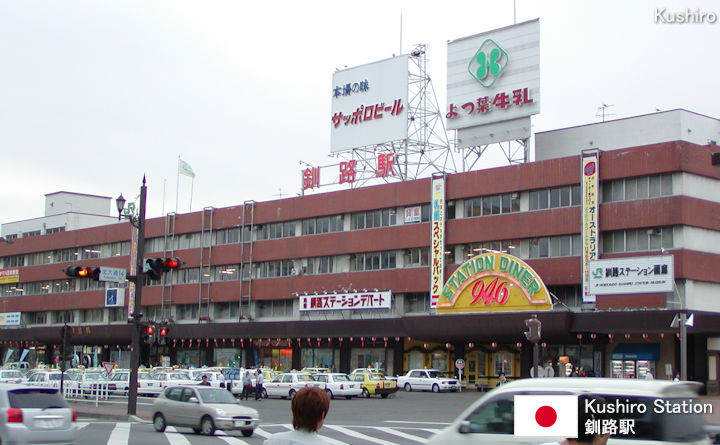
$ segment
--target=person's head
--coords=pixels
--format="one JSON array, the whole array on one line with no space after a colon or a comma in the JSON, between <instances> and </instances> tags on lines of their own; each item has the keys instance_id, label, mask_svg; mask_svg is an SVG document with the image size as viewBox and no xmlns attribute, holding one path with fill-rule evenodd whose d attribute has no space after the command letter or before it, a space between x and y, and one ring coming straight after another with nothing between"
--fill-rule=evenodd
<instances>
[{"instance_id":1,"label":"person's head","mask_svg":"<svg viewBox=\"0 0 720 445\"><path fill-rule=\"evenodd\" d=\"M295 395L292 401L291 406L293 417L293 427L296 429L301 429L313 432L318 430L321 426L329 410L330 399L326 392L316 387L305 387L298 391Z\"/></svg>"},{"instance_id":2,"label":"person's head","mask_svg":"<svg viewBox=\"0 0 720 445\"><path fill-rule=\"evenodd\" d=\"M202 375L202 377L201 378L203 382L206 382L207 381L207 377L206 375Z\"/></svg>"}]
</instances>

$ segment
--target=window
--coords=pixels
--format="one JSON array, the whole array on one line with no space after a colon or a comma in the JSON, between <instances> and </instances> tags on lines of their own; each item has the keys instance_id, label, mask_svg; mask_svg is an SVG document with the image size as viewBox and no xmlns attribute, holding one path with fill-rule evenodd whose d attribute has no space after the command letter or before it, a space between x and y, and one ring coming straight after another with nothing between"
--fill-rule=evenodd
<instances>
[{"instance_id":1,"label":"window","mask_svg":"<svg viewBox=\"0 0 720 445\"><path fill-rule=\"evenodd\" d=\"M260 239L266 240L273 239L277 239L285 237L291 237L295 236L295 229L296 223L293 221L289 222L282 222L259 225L256 226L260 232Z\"/></svg>"},{"instance_id":2,"label":"window","mask_svg":"<svg viewBox=\"0 0 720 445\"><path fill-rule=\"evenodd\" d=\"M82 316L85 323L94 323L103 322L103 309L85 309Z\"/></svg>"},{"instance_id":3,"label":"window","mask_svg":"<svg viewBox=\"0 0 720 445\"><path fill-rule=\"evenodd\" d=\"M547 237L532 239L530 241L529 258L543 258L554 257L577 256L581 254L582 248L581 238L579 234L574 235L567 235L552 237Z\"/></svg>"},{"instance_id":4,"label":"window","mask_svg":"<svg viewBox=\"0 0 720 445\"><path fill-rule=\"evenodd\" d=\"M429 308L429 298L430 298L428 293L406 293L404 300L404 313L424 312L428 312Z\"/></svg>"},{"instance_id":5,"label":"window","mask_svg":"<svg viewBox=\"0 0 720 445\"><path fill-rule=\"evenodd\" d=\"M356 230L374 228L391 226L396 224L397 218L396 211L393 207L392 209L386 209L355 213L351 215L351 229Z\"/></svg>"},{"instance_id":6,"label":"window","mask_svg":"<svg viewBox=\"0 0 720 445\"><path fill-rule=\"evenodd\" d=\"M343 231L343 222L342 215L336 215L332 216L304 220L302 220L302 234L307 235L337 232Z\"/></svg>"},{"instance_id":7,"label":"window","mask_svg":"<svg viewBox=\"0 0 720 445\"><path fill-rule=\"evenodd\" d=\"M304 273L311 274L318 274L333 273L334 257L328 256L326 257L322 257L308 258L306 267Z\"/></svg>"},{"instance_id":8,"label":"window","mask_svg":"<svg viewBox=\"0 0 720 445\"><path fill-rule=\"evenodd\" d=\"M354 254L350 256L350 271L360 271L386 269L395 268L396 266L396 251L391 251L389 252L378 252Z\"/></svg>"},{"instance_id":9,"label":"window","mask_svg":"<svg viewBox=\"0 0 720 445\"><path fill-rule=\"evenodd\" d=\"M653 198L672 195L672 174L662 174L660 175L646 176L640 177L619 179L608 181L603 181L603 202L608 202L627 201L631 200Z\"/></svg>"},{"instance_id":10,"label":"window","mask_svg":"<svg viewBox=\"0 0 720 445\"><path fill-rule=\"evenodd\" d=\"M238 264L233 264L235 265L215 266L213 269L213 281L226 281L239 280L239 272L240 268Z\"/></svg>"},{"instance_id":11,"label":"window","mask_svg":"<svg viewBox=\"0 0 720 445\"><path fill-rule=\"evenodd\" d=\"M566 186L548 189L534 190L529 192L529 210L535 210L564 207L580 205L581 201L581 192L579 184L571 186Z\"/></svg>"},{"instance_id":12,"label":"window","mask_svg":"<svg viewBox=\"0 0 720 445\"><path fill-rule=\"evenodd\" d=\"M293 315L293 300L271 300L267 301L257 301L257 309L258 317L289 317Z\"/></svg>"},{"instance_id":13,"label":"window","mask_svg":"<svg viewBox=\"0 0 720 445\"><path fill-rule=\"evenodd\" d=\"M65 323L74 323L75 319L75 316L74 311L70 310L71 311L59 311L57 312L56 323L62 324Z\"/></svg>"},{"instance_id":14,"label":"window","mask_svg":"<svg viewBox=\"0 0 720 445\"><path fill-rule=\"evenodd\" d=\"M508 376L513 375L513 354L509 353L494 353L494 363L495 375L498 376L502 373Z\"/></svg>"},{"instance_id":15,"label":"window","mask_svg":"<svg viewBox=\"0 0 720 445\"><path fill-rule=\"evenodd\" d=\"M403 261L404 267L420 267L429 265L429 248L414 248L410 249L405 249L403 256Z\"/></svg>"},{"instance_id":16,"label":"window","mask_svg":"<svg viewBox=\"0 0 720 445\"><path fill-rule=\"evenodd\" d=\"M495 399L481 405L464 420L468 420L471 433L500 434L505 434L509 435L514 434L514 405L513 394L504 394L499 396Z\"/></svg>"},{"instance_id":17,"label":"window","mask_svg":"<svg viewBox=\"0 0 720 445\"><path fill-rule=\"evenodd\" d=\"M4 268L24 266L24 255L16 255L12 256L2 257L2 263ZM6 237L8 240L9 238L7 235Z\"/></svg>"},{"instance_id":18,"label":"window","mask_svg":"<svg viewBox=\"0 0 720 445\"><path fill-rule=\"evenodd\" d=\"M572 308L577 308L582 306L582 292L580 286L549 286L548 291L558 299L562 303L555 306L556 309L561 310L566 310L565 306Z\"/></svg>"},{"instance_id":19,"label":"window","mask_svg":"<svg viewBox=\"0 0 720 445\"><path fill-rule=\"evenodd\" d=\"M198 305L194 304L181 304L176 306L176 315L177 319L182 320L191 320L197 318Z\"/></svg>"},{"instance_id":20,"label":"window","mask_svg":"<svg viewBox=\"0 0 720 445\"><path fill-rule=\"evenodd\" d=\"M238 316L238 312L239 306L237 302L225 302L221 303L214 303L214 319L220 319L235 318Z\"/></svg>"},{"instance_id":21,"label":"window","mask_svg":"<svg viewBox=\"0 0 720 445\"><path fill-rule=\"evenodd\" d=\"M602 249L603 253L614 253L638 251L659 250L663 248L670 248L674 247L673 226L665 226L665 227L633 229L605 232L602 233Z\"/></svg>"},{"instance_id":22,"label":"window","mask_svg":"<svg viewBox=\"0 0 720 445\"><path fill-rule=\"evenodd\" d=\"M465 217L484 216L515 212L519 212L519 193L505 194L467 199L464 204L465 208Z\"/></svg>"}]
</instances>

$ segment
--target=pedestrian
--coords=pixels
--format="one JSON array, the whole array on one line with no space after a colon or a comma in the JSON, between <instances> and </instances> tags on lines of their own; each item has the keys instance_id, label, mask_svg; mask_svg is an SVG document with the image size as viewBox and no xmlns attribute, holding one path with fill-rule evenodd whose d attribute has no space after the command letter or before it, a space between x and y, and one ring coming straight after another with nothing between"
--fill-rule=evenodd
<instances>
[{"instance_id":1,"label":"pedestrian","mask_svg":"<svg viewBox=\"0 0 720 445\"><path fill-rule=\"evenodd\" d=\"M262 371L259 371L256 378L255 391L255 400L259 402L262 398L262 394L264 379Z\"/></svg>"},{"instance_id":2,"label":"pedestrian","mask_svg":"<svg viewBox=\"0 0 720 445\"><path fill-rule=\"evenodd\" d=\"M201 377L201 381L198 385L211 386L210 382L208 382L206 374Z\"/></svg>"},{"instance_id":3,"label":"pedestrian","mask_svg":"<svg viewBox=\"0 0 720 445\"><path fill-rule=\"evenodd\" d=\"M654 380L654 377L651 370L648 370L645 375L645 379L648 380Z\"/></svg>"},{"instance_id":4,"label":"pedestrian","mask_svg":"<svg viewBox=\"0 0 720 445\"><path fill-rule=\"evenodd\" d=\"M673 381L680 381L680 374L678 373L676 373L674 378Z\"/></svg>"},{"instance_id":5,"label":"pedestrian","mask_svg":"<svg viewBox=\"0 0 720 445\"><path fill-rule=\"evenodd\" d=\"M498 385L502 385L506 383L507 383L507 379L505 373L503 372L502 371L499 375L499 381Z\"/></svg>"},{"instance_id":6,"label":"pedestrian","mask_svg":"<svg viewBox=\"0 0 720 445\"><path fill-rule=\"evenodd\" d=\"M241 399L249 399L251 388L252 390L252 382L249 371L246 371L242 381L243 383L243 391L241 397Z\"/></svg>"},{"instance_id":7,"label":"pedestrian","mask_svg":"<svg viewBox=\"0 0 720 445\"><path fill-rule=\"evenodd\" d=\"M329 410L330 399L326 392L317 387L304 387L296 393L291 403L291 409L293 417L293 431L282 432L274 434L265 441L263 445L330 445L325 440L321 439L317 432L321 428Z\"/></svg>"}]
</instances>

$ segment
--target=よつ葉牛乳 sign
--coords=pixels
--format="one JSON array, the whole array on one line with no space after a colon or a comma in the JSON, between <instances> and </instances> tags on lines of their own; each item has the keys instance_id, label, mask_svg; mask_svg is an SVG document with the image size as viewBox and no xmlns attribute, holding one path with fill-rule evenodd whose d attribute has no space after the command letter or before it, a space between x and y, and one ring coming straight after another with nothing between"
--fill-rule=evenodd
<instances>
[{"instance_id":1,"label":"\u3088\u3064\u8449\u725b\u4e73 sign","mask_svg":"<svg viewBox=\"0 0 720 445\"><path fill-rule=\"evenodd\" d=\"M501 253L487 253L473 257L458 267L445 284L437 305L437 313L491 311L531 311L552 310L552 304L546 287L535 271L523 261L513 256Z\"/></svg>"}]
</instances>

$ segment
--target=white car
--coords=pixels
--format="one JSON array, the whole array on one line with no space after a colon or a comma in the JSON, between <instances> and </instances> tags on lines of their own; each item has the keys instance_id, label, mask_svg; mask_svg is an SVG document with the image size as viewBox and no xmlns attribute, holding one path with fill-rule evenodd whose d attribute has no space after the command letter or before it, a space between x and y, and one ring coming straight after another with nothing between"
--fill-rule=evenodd
<instances>
[{"instance_id":1,"label":"white car","mask_svg":"<svg viewBox=\"0 0 720 445\"><path fill-rule=\"evenodd\" d=\"M350 400L353 397L358 397L362 392L362 387L360 383L351 381L347 374L341 373L320 373L312 375L317 382L320 388L325 390L331 399L336 396L341 397L345 397Z\"/></svg>"},{"instance_id":2,"label":"white car","mask_svg":"<svg viewBox=\"0 0 720 445\"><path fill-rule=\"evenodd\" d=\"M449 378L441 371L434 369L415 369L410 371L404 376L397 377L397 384L398 388L402 388L406 391L431 391L435 392L446 391L458 391L460 387L458 380L454 378Z\"/></svg>"},{"instance_id":3,"label":"white car","mask_svg":"<svg viewBox=\"0 0 720 445\"><path fill-rule=\"evenodd\" d=\"M159 394L163 388L161 387L160 382L154 379L152 373L148 371L138 371L138 378L137 391L138 395L155 396ZM130 370L123 370L121 371L117 371L112 374L108 385L110 393L128 395L129 390Z\"/></svg>"},{"instance_id":4,"label":"white car","mask_svg":"<svg viewBox=\"0 0 720 445\"><path fill-rule=\"evenodd\" d=\"M208 371L197 375L194 380L194 384L198 384L202 381L202 377L205 376L207 377L207 380L211 387L225 388L225 379L224 375L220 372Z\"/></svg>"},{"instance_id":5,"label":"white car","mask_svg":"<svg viewBox=\"0 0 720 445\"><path fill-rule=\"evenodd\" d=\"M85 395L98 393L102 393L109 390L108 386L108 381L107 376L103 370L103 373L91 372L78 373L74 374L71 381L65 384L68 387L73 388L81 394Z\"/></svg>"},{"instance_id":6,"label":"white car","mask_svg":"<svg viewBox=\"0 0 720 445\"><path fill-rule=\"evenodd\" d=\"M61 376L63 374L59 371L45 371L41 372L37 372L33 373L29 378L27 383L34 386L38 386L56 388L60 389ZM66 375L65 380L70 380Z\"/></svg>"},{"instance_id":7,"label":"white car","mask_svg":"<svg viewBox=\"0 0 720 445\"><path fill-rule=\"evenodd\" d=\"M160 382L160 387L162 388L170 386L185 385L189 385L196 384L195 380L191 380L187 374L183 372L155 372L153 375L154 379Z\"/></svg>"},{"instance_id":8,"label":"white car","mask_svg":"<svg viewBox=\"0 0 720 445\"><path fill-rule=\"evenodd\" d=\"M25 376L20 370L0 370L0 383L26 383L28 379Z\"/></svg>"},{"instance_id":9,"label":"white car","mask_svg":"<svg viewBox=\"0 0 720 445\"><path fill-rule=\"evenodd\" d=\"M262 397L266 398L271 396L292 399L297 391L307 386L318 386L318 384L312 375L297 373L284 373L277 376L273 381L264 383L263 388Z\"/></svg>"},{"instance_id":10,"label":"white car","mask_svg":"<svg viewBox=\"0 0 720 445\"><path fill-rule=\"evenodd\" d=\"M676 382L665 380L647 380L604 378L551 378L533 379L529 378L516 381L502 385L485 394L467 409L449 426L431 438L427 443L432 445L447 444L537 444L563 441L565 437L548 437L514 436L515 395L580 395L584 394L601 397L605 406L601 409L606 412L611 405L634 406L644 405L645 413L626 413L605 415L605 420L614 421L617 426L622 420L633 423L635 435L613 434L608 441L608 445L646 445L677 444L710 445L702 414L656 413L655 400L680 402L684 401L703 402L695 399L702 384L695 382ZM578 428L583 423L584 414L580 414ZM588 410L579 402L577 410ZM593 404L591 411L600 412Z\"/></svg>"}]
</instances>

